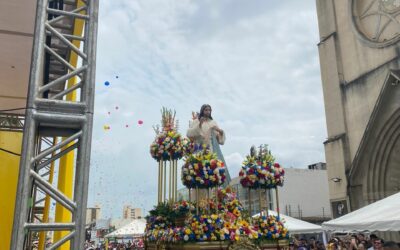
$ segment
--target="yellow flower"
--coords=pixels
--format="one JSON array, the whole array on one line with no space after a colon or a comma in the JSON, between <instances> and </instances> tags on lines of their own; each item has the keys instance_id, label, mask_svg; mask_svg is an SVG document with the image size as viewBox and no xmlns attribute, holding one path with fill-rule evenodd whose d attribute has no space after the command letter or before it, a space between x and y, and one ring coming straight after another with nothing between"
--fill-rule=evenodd
<instances>
[{"instance_id":1,"label":"yellow flower","mask_svg":"<svg viewBox=\"0 0 400 250\"><path fill-rule=\"evenodd\" d=\"M240 211L239 210L235 208L233 212L234 215L239 216L240 216Z\"/></svg>"}]
</instances>

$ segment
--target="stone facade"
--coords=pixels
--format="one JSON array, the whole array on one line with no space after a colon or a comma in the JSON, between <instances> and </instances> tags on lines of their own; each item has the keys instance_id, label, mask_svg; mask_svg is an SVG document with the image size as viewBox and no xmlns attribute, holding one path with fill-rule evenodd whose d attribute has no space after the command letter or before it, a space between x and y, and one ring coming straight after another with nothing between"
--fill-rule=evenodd
<instances>
[{"instance_id":1,"label":"stone facade","mask_svg":"<svg viewBox=\"0 0 400 250\"><path fill-rule=\"evenodd\" d=\"M400 29L400 6L396 0L316 0L319 26L320 41L318 45L326 115L328 139L324 142L329 183L330 200L334 216L340 216L343 212L354 210L389 195L400 191L400 83L399 49Z\"/></svg>"}]
</instances>

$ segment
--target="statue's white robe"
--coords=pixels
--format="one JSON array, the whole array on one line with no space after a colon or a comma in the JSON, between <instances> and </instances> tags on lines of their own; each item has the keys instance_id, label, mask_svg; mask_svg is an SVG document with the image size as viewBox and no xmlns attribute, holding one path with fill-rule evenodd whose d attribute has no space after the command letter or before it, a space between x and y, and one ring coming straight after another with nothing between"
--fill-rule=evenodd
<instances>
[{"instance_id":1,"label":"statue's white robe","mask_svg":"<svg viewBox=\"0 0 400 250\"><path fill-rule=\"evenodd\" d=\"M195 119L190 126L190 127L187 132L187 137L193 139L196 144L201 144L201 145L205 144L209 146L212 151L212 141L213 127L216 126L218 127L217 123L213 120L208 119L202 123L201 129L200 127L200 123L198 119ZM223 145L225 141L225 133L220 134L215 131L214 130L218 144Z\"/></svg>"}]
</instances>

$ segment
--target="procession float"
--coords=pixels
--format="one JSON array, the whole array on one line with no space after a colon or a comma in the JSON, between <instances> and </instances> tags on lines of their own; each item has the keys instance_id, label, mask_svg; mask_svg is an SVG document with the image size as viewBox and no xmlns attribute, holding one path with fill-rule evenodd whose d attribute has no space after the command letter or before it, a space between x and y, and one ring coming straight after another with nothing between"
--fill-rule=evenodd
<instances>
[{"instance_id":1,"label":"procession float","mask_svg":"<svg viewBox=\"0 0 400 250\"><path fill-rule=\"evenodd\" d=\"M227 249L231 250L242 249L288 249L288 232L279 216L268 215L268 208L260 206L258 215L253 217L248 210L243 207L234 191L230 186L222 187L226 180L227 170L224 161L219 158L210 145L197 143L192 139L182 137L179 133L174 111L163 108L161 126L155 127L156 137L150 148L151 156L158 162L158 203L146 218L147 222L145 234L145 247L150 250L161 249ZM284 175L284 170L275 160L266 146L260 146L259 150L253 147L243 163L239 176L241 185L248 190L263 190L275 189L278 195L278 187L283 185ZM188 190L189 198L177 200L177 168L179 159L182 159L181 178L182 183ZM251 205L252 200L250 195L249 200Z\"/></svg>"}]
</instances>

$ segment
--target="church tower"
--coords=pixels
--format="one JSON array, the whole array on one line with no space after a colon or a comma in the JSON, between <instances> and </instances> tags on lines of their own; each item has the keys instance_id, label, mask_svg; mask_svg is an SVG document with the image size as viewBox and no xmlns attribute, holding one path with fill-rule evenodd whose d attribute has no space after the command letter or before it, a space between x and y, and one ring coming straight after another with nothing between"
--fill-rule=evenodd
<instances>
[{"instance_id":1,"label":"church tower","mask_svg":"<svg viewBox=\"0 0 400 250\"><path fill-rule=\"evenodd\" d=\"M343 214L400 191L400 67L399 63L400 27L400 0L316 0L320 37L320 41L318 45L324 97L328 138L324 143L329 181L330 199L334 218Z\"/></svg>"}]
</instances>

